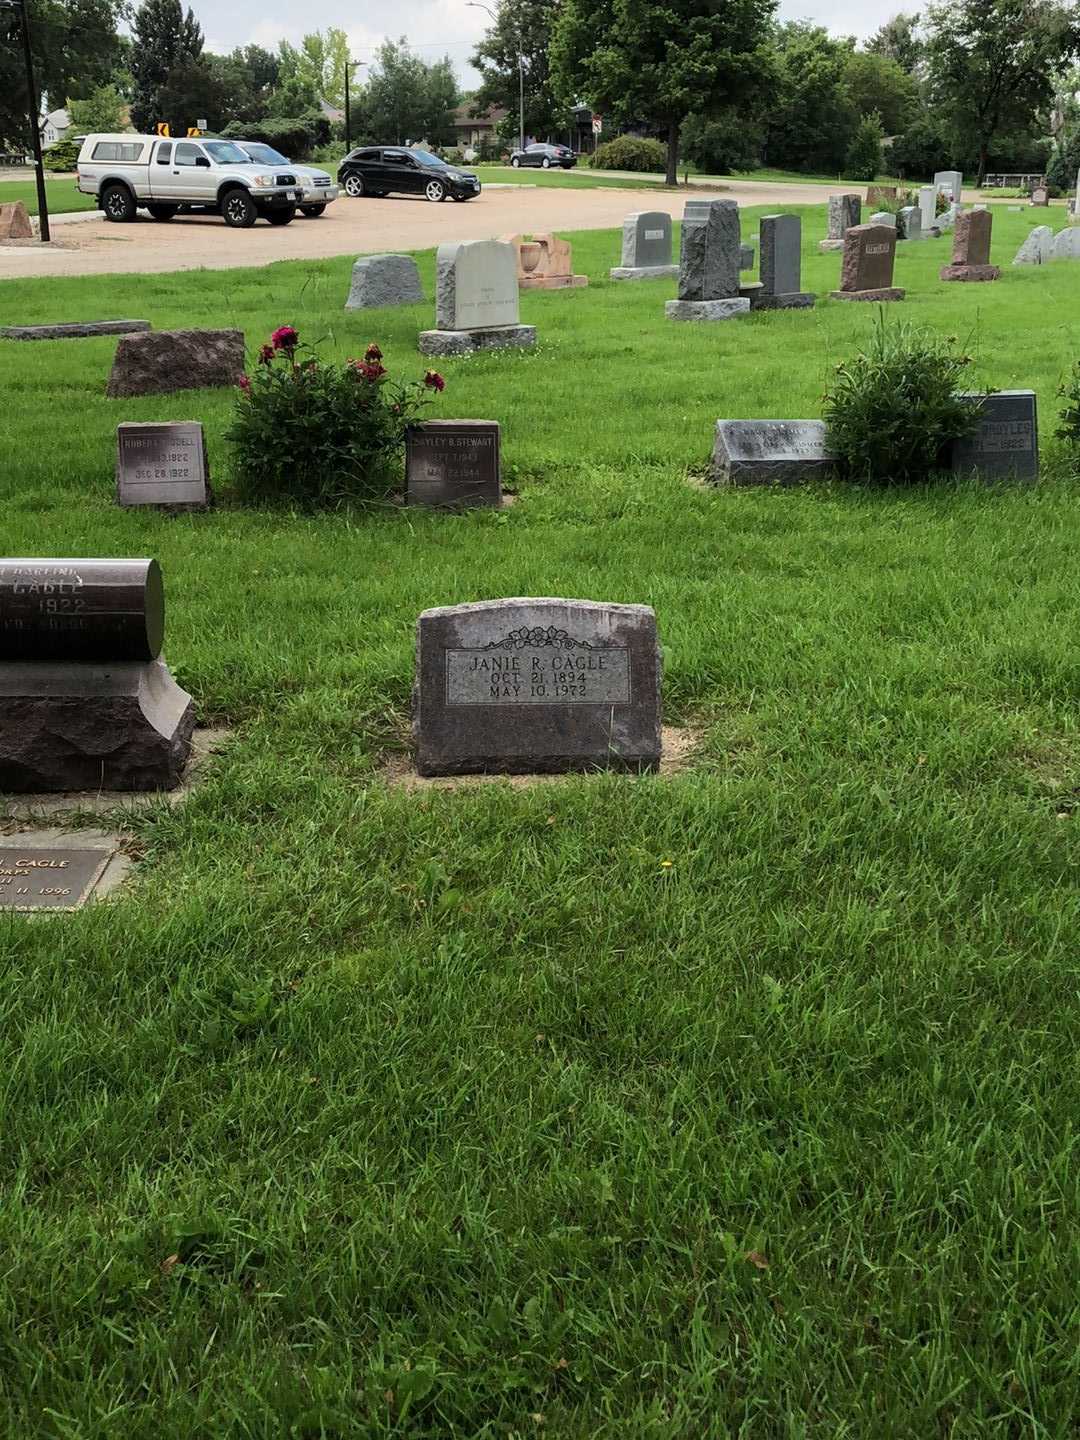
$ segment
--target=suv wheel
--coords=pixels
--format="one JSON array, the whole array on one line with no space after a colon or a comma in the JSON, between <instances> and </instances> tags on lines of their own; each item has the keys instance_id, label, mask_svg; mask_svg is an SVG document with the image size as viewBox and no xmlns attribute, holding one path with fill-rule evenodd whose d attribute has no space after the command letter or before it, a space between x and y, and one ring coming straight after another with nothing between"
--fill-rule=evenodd
<instances>
[{"instance_id":1,"label":"suv wheel","mask_svg":"<svg viewBox=\"0 0 1080 1440\"><path fill-rule=\"evenodd\" d=\"M286 207L284 208L267 212L266 218L272 226L280 227L288 224L294 219L297 212L293 207Z\"/></svg>"},{"instance_id":2,"label":"suv wheel","mask_svg":"<svg viewBox=\"0 0 1080 1440\"><path fill-rule=\"evenodd\" d=\"M101 207L105 214L107 220L116 223L129 223L135 219L137 205L131 192L125 185L115 184L106 188L101 197Z\"/></svg>"},{"instance_id":3,"label":"suv wheel","mask_svg":"<svg viewBox=\"0 0 1080 1440\"><path fill-rule=\"evenodd\" d=\"M344 182L344 188L347 195L354 198L358 198L363 196L365 192L365 188L363 179L359 174L351 173L346 178Z\"/></svg>"},{"instance_id":4,"label":"suv wheel","mask_svg":"<svg viewBox=\"0 0 1080 1440\"><path fill-rule=\"evenodd\" d=\"M429 201L437 203L443 201L446 197L446 188L442 181L435 179L427 181L424 192L426 197Z\"/></svg>"},{"instance_id":5,"label":"suv wheel","mask_svg":"<svg viewBox=\"0 0 1080 1440\"><path fill-rule=\"evenodd\" d=\"M511 166L516 169L520 167L521 162L519 156L515 156L511 158Z\"/></svg>"},{"instance_id":6,"label":"suv wheel","mask_svg":"<svg viewBox=\"0 0 1080 1440\"><path fill-rule=\"evenodd\" d=\"M312 218L316 218L322 215L326 208L326 204L318 204L301 207L302 213L305 217Z\"/></svg>"},{"instance_id":7,"label":"suv wheel","mask_svg":"<svg viewBox=\"0 0 1080 1440\"><path fill-rule=\"evenodd\" d=\"M249 228L254 225L257 217L256 207L245 189L233 189L228 192L222 202L221 209L225 224L231 228Z\"/></svg>"},{"instance_id":8,"label":"suv wheel","mask_svg":"<svg viewBox=\"0 0 1080 1440\"><path fill-rule=\"evenodd\" d=\"M160 222L171 221L176 215L178 208L177 206L166 204L152 204L148 208L150 214L153 219Z\"/></svg>"}]
</instances>

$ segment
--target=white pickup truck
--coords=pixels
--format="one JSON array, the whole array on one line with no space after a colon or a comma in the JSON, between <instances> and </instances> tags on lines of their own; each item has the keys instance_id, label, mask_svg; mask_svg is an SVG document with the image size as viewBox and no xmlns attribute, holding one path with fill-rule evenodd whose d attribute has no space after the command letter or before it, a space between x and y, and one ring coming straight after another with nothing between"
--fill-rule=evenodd
<instances>
[{"instance_id":1,"label":"white pickup truck","mask_svg":"<svg viewBox=\"0 0 1080 1440\"><path fill-rule=\"evenodd\" d=\"M290 223L304 197L304 184L293 171L254 163L244 151L230 141L214 139L181 139L129 134L88 134L83 142L77 163L79 191L95 196L108 221L122 222L134 221L138 207L146 208L155 220L169 221L182 209L208 210L221 214L227 226L248 229L261 216L276 226Z\"/></svg>"}]
</instances>

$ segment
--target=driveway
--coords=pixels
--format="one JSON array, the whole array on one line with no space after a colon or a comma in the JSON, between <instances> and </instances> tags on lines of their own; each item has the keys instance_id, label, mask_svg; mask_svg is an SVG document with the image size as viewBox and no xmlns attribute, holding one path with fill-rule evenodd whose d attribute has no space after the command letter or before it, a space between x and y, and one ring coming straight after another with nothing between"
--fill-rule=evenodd
<instances>
[{"instance_id":1,"label":"driveway","mask_svg":"<svg viewBox=\"0 0 1080 1440\"><path fill-rule=\"evenodd\" d=\"M249 230L230 230L215 216L179 216L170 223L157 223L143 215L133 224L112 224L95 218L56 225L50 247L24 241L0 246L0 280L36 276L171 272L192 269L261 266L278 261L425 249L445 241L484 239L516 232L535 233L618 228L626 214L645 209L663 210L679 219L688 192L696 198L733 198L742 206L824 205L828 194L847 193L850 187L732 181L716 188L695 185L690 192L512 187L487 189L476 201L434 204L419 198L339 199L317 220L299 217L286 227L274 228L261 221ZM612 264L619 263L613 240Z\"/></svg>"}]
</instances>

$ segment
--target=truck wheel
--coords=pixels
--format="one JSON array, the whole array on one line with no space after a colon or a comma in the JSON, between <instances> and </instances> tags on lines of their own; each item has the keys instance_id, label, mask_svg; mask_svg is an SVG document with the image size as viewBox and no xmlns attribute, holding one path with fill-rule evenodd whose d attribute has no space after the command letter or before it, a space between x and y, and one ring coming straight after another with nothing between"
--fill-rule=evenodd
<instances>
[{"instance_id":1,"label":"truck wheel","mask_svg":"<svg viewBox=\"0 0 1080 1440\"><path fill-rule=\"evenodd\" d=\"M160 222L171 221L176 215L178 208L177 206L166 204L152 204L147 207L150 214L153 219Z\"/></svg>"},{"instance_id":2,"label":"truck wheel","mask_svg":"<svg viewBox=\"0 0 1080 1440\"><path fill-rule=\"evenodd\" d=\"M136 203L131 191L123 184L112 184L101 193L100 204L107 220L116 223L131 223L136 217Z\"/></svg>"},{"instance_id":3,"label":"truck wheel","mask_svg":"<svg viewBox=\"0 0 1080 1440\"><path fill-rule=\"evenodd\" d=\"M304 216L310 218L316 218L322 215L326 208L326 204L318 204L301 207Z\"/></svg>"},{"instance_id":4,"label":"truck wheel","mask_svg":"<svg viewBox=\"0 0 1080 1440\"><path fill-rule=\"evenodd\" d=\"M257 211L254 203L246 191L238 188L228 191L221 203L221 211L226 225L232 228L249 228L254 225L257 217Z\"/></svg>"},{"instance_id":5,"label":"truck wheel","mask_svg":"<svg viewBox=\"0 0 1080 1440\"><path fill-rule=\"evenodd\" d=\"M279 227L289 224L295 218L296 210L290 207L285 208L268 212L266 218L271 225Z\"/></svg>"}]
</instances>

